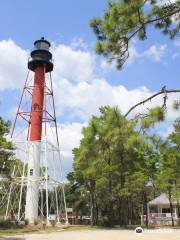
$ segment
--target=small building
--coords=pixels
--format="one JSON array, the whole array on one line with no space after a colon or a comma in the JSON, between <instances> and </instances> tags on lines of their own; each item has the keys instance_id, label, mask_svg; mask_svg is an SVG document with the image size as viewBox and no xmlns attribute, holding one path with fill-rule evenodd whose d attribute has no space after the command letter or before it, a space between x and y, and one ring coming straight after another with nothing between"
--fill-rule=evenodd
<instances>
[{"instance_id":1,"label":"small building","mask_svg":"<svg viewBox=\"0 0 180 240\"><path fill-rule=\"evenodd\" d=\"M68 221L71 225L72 225L76 223L76 215L74 211L73 212L73 208L67 208L66 211L67 209Z\"/></svg>"},{"instance_id":2,"label":"small building","mask_svg":"<svg viewBox=\"0 0 180 240\"><path fill-rule=\"evenodd\" d=\"M149 224L160 225L171 225L172 223L171 213L170 208L170 204L169 199L167 194L163 193L161 195L152 200L153 201L148 202L148 222ZM173 214L174 224L177 225L178 223L177 206L177 201L173 200L172 202L173 206ZM147 217L145 216L144 216L145 218Z\"/></svg>"},{"instance_id":3,"label":"small building","mask_svg":"<svg viewBox=\"0 0 180 240\"><path fill-rule=\"evenodd\" d=\"M78 224L89 225L90 223L91 217L88 215L79 215L76 211L75 212L73 208L67 208L68 221L70 225L71 223L71 225Z\"/></svg>"}]
</instances>

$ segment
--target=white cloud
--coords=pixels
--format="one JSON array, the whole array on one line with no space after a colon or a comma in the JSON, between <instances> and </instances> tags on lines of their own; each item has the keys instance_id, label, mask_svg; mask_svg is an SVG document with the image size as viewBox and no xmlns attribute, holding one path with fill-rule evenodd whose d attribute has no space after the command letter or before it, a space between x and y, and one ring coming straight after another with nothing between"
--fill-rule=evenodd
<instances>
[{"instance_id":1,"label":"white cloud","mask_svg":"<svg viewBox=\"0 0 180 240\"><path fill-rule=\"evenodd\" d=\"M61 45L54 46L53 51L53 55L55 62L55 68L53 73L54 77L58 81L63 78L69 81L78 82L90 82L95 76L95 70L96 58L93 53L87 50L87 48L81 38L77 40L74 40L70 46L59 44ZM4 40L0 42L0 90L9 89L17 89L22 88L27 72L28 51L24 50L11 40ZM150 59L157 62L161 61L165 53L167 46L165 45L161 45L159 46L153 45L148 49L141 53L137 51L137 50L133 44L129 49L130 53L130 56L128 60L129 64L134 62L137 59ZM109 65L103 60L101 64L101 69L106 69L108 68L112 69L115 65ZM178 41L176 44L178 45Z\"/></svg>"},{"instance_id":2,"label":"white cloud","mask_svg":"<svg viewBox=\"0 0 180 240\"><path fill-rule=\"evenodd\" d=\"M176 3L179 1L177 0L158 0L158 4L159 6L163 6L164 5L165 6L169 6L171 4ZM179 14L178 13L176 14L171 17L171 19L174 23L178 23L179 18Z\"/></svg>"},{"instance_id":3,"label":"white cloud","mask_svg":"<svg viewBox=\"0 0 180 240\"><path fill-rule=\"evenodd\" d=\"M129 64L133 63L135 59L137 59L141 57L141 55L137 50L133 44L129 47L129 59L128 57L127 63Z\"/></svg>"},{"instance_id":4,"label":"white cloud","mask_svg":"<svg viewBox=\"0 0 180 240\"><path fill-rule=\"evenodd\" d=\"M160 45L159 47L155 45L152 45L148 50L141 54L141 57L146 57L151 59L155 61L156 62L160 62L164 56L165 54L166 48L167 50L167 45L163 44L165 45Z\"/></svg>"},{"instance_id":5,"label":"white cloud","mask_svg":"<svg viewBox=\"0 0 180 240\"><path fill-rule=\"evenodd\" d=\"M62 151L62 155L63 165L66 172L70 171L73 161L72 149L79 146L82 135L81 131L84 126L86 126L88 119L93 115L99 115L99 111L98 108L102 105L109 105L113 106L116 105L125 113L131 106L140 101L148 97L152 94L148 89L144 87L130 91L128 91L125 87L121 86L115 87L110 86L105 80L99 79L90 84L86 83L83 87L81 85L84 83L79 83L73 95L68 96L75 100L68 104L70 107L72 102L73 106L70 111L80 119L80 118L84 120L83 124L75 122L71 123L64 124L58 130L60 138L60 143ZM179 115L178 111L173 110L172 105L172 101L177 98L180 94L173 94L169 96L167 104L168 111L167 112L167 120L156 127L157 134L159 134L163 137L166 137L173 129L170 125ZM161 96L144 105L142 105L132 112L131 116L139 112L144 113L148 108L158 106L163 103L163 96ZM158 126L163 128L163 131L159 131ZM76 97L80 97L76 103Z\"/></svg>"},{"instance_id":6,"label":"white cloud","mask_svg":"<svg viewBox=\"0 0 180 240\"><path fill-rule=\"evenodd\" d=\"M88 46L86 42L85 42L83 38L74 38L71 43L70 46L72 49L79 50L79 49L87 51L88 50Z\"/></svg>"},{"instance_id":7,"label":"white cloud","mask_svg":"<svg viewBox=\"0 0 180 240\"><path fill-rule=\"evenodd\" d=\"M155 45L155 44L151 46L146 50L141 52L136 49L135 43L132 43L129 48L129 57L126 62L124 66L124 67L128 66L132 64L137 60L145 61L146 60L150 60L157 63L158 62L163 62L164 57L166 53L167 47L167 45L166 44L162 45ZM104 72L111 71L112 69L116 69L116 62L108 63L107 60L103 59L100 64L101 67Z\"/></svg>"},{"instance_id":8,"label":"white cloud","mask_svg":"<svg viewBox=\"0 0 180 240\"><path fill-rule=\"evenodd\" d=\"M54 75L58 78L63 77L68 79L69 80L77 82L82 81L91 81L94 71L93 72L94 68L95 57L88 51L79 50L75 50L69 46L63 45L59 45L54 48L53 52L53 56L55 60L55 64Z\"/></svg>"},{"instance_id":9,"label":"white cloud","mask_svg":"<svg viewBox=\"0 0 180 240\"><path fill-rule=\"evenodd\" d=\"M118 106L123 114L134 104L147 98L154 93L145 87L141 87L131 90L129 90L125 87L121 85L115 86L110 85L105 79L94 78L90 83L86 82L80 82L75 85L70 82L66 79L61 79L56 85L55 91L57 110L58 114L62 116L67 109L68 111L69 117L81 120L86 122L91 116L99 113L99 107L104 106L102 105ZM139 107L135 112L151 106L157 106L163 102L163 97L165 96L161 96L144 106ZM169 96L168 103L172 104L172 100L178 96L178 94L173 94ZM172 114L174 112L169 112Z\"/></svg>"},{"instance_id":10,"label":"white cloud","mask_svg":"<svg viewBox=\"0 0 180 240\"><path fill-rule=\"evenodd\" d=\"M173 3L177 2L179 0L159 0L157 1L158 5L161 5ZM150 4L150 0L146 2L146 4Z\"/></svg>"},{"instance_id":11,"label":"white cloud","mask_svg":"<svg viewBox=\"0 0 180 240\"><path fill-rule=\"evenodd\" d=\"M100 65L101 69L105 72L112 70L116 68L116 66L115 62L109 63L106 59L102 59L100 63Z\"/></svg>"},{"instance_id":12,"label":"white cloud","mask_svg":"<svg viewBox=\"0 0 180 240\"><path fill-rule=\"evenodd\" d=\"M61 159L63 167L63 170L66 174L63 175L65 176L72 167L72 163L73 163L72 159L73 159L72 149L79 146L81 138L82 138L82 128L86 125L85 123L73 122L72 123L60 124L62 125L58 126L58 133L60 146L61 154ZM47 125L48 139L50 142L55 144L56 142L55 128L54 127L50 127L50 125Z\"/></svg>"},{"instance_id":13,"label":"white cloud","mask_svg":"<svg viewBox=\"0 0 180 240\"><path fill-rule=\"evenodd\" d=\"M63 150L64 156L69 156L69 152L75 147L78 147L80 143L80 139L82 138L82 134L81 133L82 127L86 126L85 125L84 123L73 122L73 123L62 124L62 126L58 128L59 134L60 137L61 135L60 141L60 145Z\"/></svg>"},{"instance_id":14,"label":"white cloud","mask_svg":"<svg viewBox=\"0 0 180 240\"><path fill-rule=\"evenodd\" d=\"M66 121L62 126L58 128L62 153L66 169L70 169L72 162L72 149L79 144L81 136L81 129L87 122L91 116L99 114L99 107L105 105L118 106L124 114L131 106L153 94L154 93L145 87L145 86L130 90L121 85L115 86L111 85L105 78L100 78L96 77L95 66L97 62L95 56L85 48L77 49L78 44L82 44L81 40L80 42L71 46L62 45L58 45L53 48L53 55L55 64L55 68L52 75L53 79L55 95L55 101L57 108L57 112L61 119L66 115ZM27 65L28 53L15 44L12 40L0 41L0 89L3 90L5 89L22 88L27 70L26 67ZM157 62L161 61L166 51L166 45L161 45L159 46L153 45L148 49L140 54L134 46L130 47L130 56L129 63L133 63L134 59L151 59ZM146 105L136 109L135 113L139 111L143 111L148 107L156 106L160 104L162 96L151 102ZM172 120L178 115L171 110L168 112L168 119ZM172 103L173 95L169 99L168 104Z\"/></svg>"},{"instance_id":15,"label":"white cloud","mask_svg":"<svg viewBox=\"0 0 180 240\"><path fill-rule=\"evenodd\" d=\"M92 114L98 114L99 110L98 110L100 106L107 105L113 106L115 105L119 106L122 112L125 113L130 106L135 103L149 96L151 93L148 89L144 87L138 88L134 90L129 90L122 85L116 86L112 86L104 79L98 79L94 78L91 83L81 82L76 85L74 85L66 79L61 79L55 89L56 93L55 92L56 98L57 110L61 115L67 109L69 109L72 116L76 117L82 120L87 121Z\"/></svg>"},{"instance_id":16,"label":"white cloud","mask_svg":"<svg viewBox=\"0 0 180 240\"><path fill-rule=\"evenodd\" d=\"M165 55L166 54L167 46L166 44L160 45L152 45L146 50L141 52L136 49L135 43L132 43L129 48L129 59L128 57L126 64L125 62L125 66L127 66L133 63L137 60L150 60L154 62L162 62ZM101 68L104 70L111 70L116 68L116 66L115 62L114 62L110 64L108 62L103 59L101 62ZM178 42L177 43L178 45Z\"/></svg>"},{"instance_id":17,"label":"white cloud","mask_svg":"<svg viewBox=\"0 0 180 240\"><path fill-rule=\"evenodd\" d=\"M174 60L179 57L180 53L174 53L172 56L173 61Z\"/></svg>"},{"instance_id":18,"label":"white cloud","mask_svg":"<svg viewBox=\"0 0 180 240\"><path fill-rule=\"evenodd\" d=\"M73 122L71 123L67 123L57 127L60 145L60 153L61 161L63 169L63 175L64 179L67 174L72 168L73 158L72 149L79 146L81 138L82 138L82 128L87 125L86 124L77 122ZM12 140L16 146L17 147L16 154L20 159L26 159L24 155L24 151L26 146L25 140L27 136L27 129L19 128L18 126L15 131L13 137L13 141L8 134L7 138L10 142ZM55 128L47 124L46 129L47 127L47 136L48 142L50 142L56 145L56 141ZM57 154L57 152L54 152L53 160L54 161L49 163L49 167L51 172L54 168L53 164L54 165L55 165L57 169L55 169L56 174L60 173L56 171L60 171L59 164L59 158ZM52 158L48 155L49 159L51 159ZM44 125L43 128L44 130Z\"/></svg>"},{"instance_id":19,"label":"white cloud","mask_svg":"<svg viewBox=\"0 0 180 240\"><path fill-rule=\"evenodd\" d=\"M60 144L62 161L63 169L66 173L67 174L70 170L72 167L72 163L73 163L72 159L73 159L72 149L79 146L81 138L82 138L82 132L81 134L82 128L86 125L76 122L71 123L63 124L59 129L58 127L58 131L60 138Z\"/></svg>"},{"instance_id":20,"label":"white cloud","mask_svg":"<svg viewBox=\"0 0 180 240\"><path fill-rule=\"evenodd\" d=\"M60 45L53 47L53 56L55 60L55 64L54 77L55 75L57 80L61 77L67 78L68 80L76 82L83 81L89 81L93 78L95 58L93 54L88 51L82 50L77 50L76 48L83 45L82 41L78 40L78 41L72 43L72 46ZM9 89L17 89L22 88L26 77L27 71L27 64L29 53L25 50L18 46L14 41L10 40L4 40L0 42L0 90Z\"/></svg>"},{"instance_id":21,"label":"white cloud","mask_svg":"<svg viewBox=\"0 0 180 240\"><path fill-rule=\"evenodd\" d=\"M176 41L174 42L175 46L180 47L180 40L178 41Z\"/></svg>"},{"instance_id":22,"label":"white cloud","mask_svg":"<svg viewBox=\"0 0 180 240\"><path fill-rule=\"evenodd\" d=\"M129 47L129 57L124 65L125 67L132 64L133 63L137 60L145 61L146 60L150 60L156 63L159 62L163 62L164 57L166 53L167 47L167 45L166 44L158 45L154 44L149 47L148 49L141 52L136 48L136 43L134 40L131 45ZM101 67L103 71L111 71L111 70L116 68L116 64L115 62L109 63L104 59L103 59L100 64ZM180 42L176 42L177 47L179 43Z\"/></svg>"},{"instance_id":23,"label":"white cloud","mask_svg":"<svg viewBox=\"0 0 180 240\"><path fill-rule=\"evenodd\" d=\"M27 51L24 50L17 45L11 40L2 40L4 41L0 41L0 90L9 89L13 89L21 87L21 85L23 85L26 75L26 68L28 56Z\"/></svg>"},{"instance_id":24,"label":"white cloud","mask_svg":"<svg viewBox=\"0 0 180 240\"><path fill-rule=\"evenodd\" d=\"M164 4L168 4L177 2L179 0L159 0L159 3L163 5Z\"/></svg>"},{"instance_id":25,"label":"white cloud","mask_svg":"<svg viewBox=\"0 0 180 240\"><path fill-rule=\"evenodd\" d=\"M148 59L153 61L156 62L160 62L162 61L164 56L166 52L167 46L166 44L162 45L155 45L155 44L151 46L146 50L142 52L138 52L138 51L134 45L131 45L129 49L129 56L130 54L128 61L126 62L130 64L132 63L137 59L144 60Z\"/></svg>"}]
</instances>

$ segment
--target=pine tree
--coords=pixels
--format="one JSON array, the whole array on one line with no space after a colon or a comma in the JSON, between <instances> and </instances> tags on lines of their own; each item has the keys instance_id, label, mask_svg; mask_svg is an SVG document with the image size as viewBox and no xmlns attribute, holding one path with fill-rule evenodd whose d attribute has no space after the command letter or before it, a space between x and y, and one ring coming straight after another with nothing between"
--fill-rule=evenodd
<instances>
[{"instance_id":1,"label":"pine tree","mask_svg":"<svg viewBox=\"0 0 180 240\"><path fill-rule=\"evenodd\" d=\"M100 108L100 116L98 117L93 116L88 125L88 126L83 129L83 136L79 148L73 149L74 157L74 177L79 189L90 192L91 205L92 209L91 214L93 225L100 223L107 226L112 226L115 224L125 225L129 224L129 221L134 224L140 223L140 219L141 209L144 208L144 214L147 214L147 202L149 198L147 195L148 194L147 183L154 178L155 174L153 176L152 172L155 168L155 164L157 160L157 154L154 150L153 146L145 132L145 128L141 127L144 130L139 132L138 127L139 123L136 119L128 120L124 118L117 108L111 108L107 106ZM150 109L150 113L154 112ZM102 218L98 219L99 215ZM153 119L154 122L158 120Z\"/></svg>"},{"instance_id":2,"label":"pine tree","mask_svg":"<svg viewBox=\"0 0 180 240\"><path fill-rule=\"evenodd\" d=\"M12 153L13 147L13 146L11 142L7 141L6 136L9 133L10 123L9 121L4 121L0 116L0 175L8 175L10 173L11 169L11 161L8 160L13 156L13 151Z\"/></svg>"},{"instance_id":3,"label":"pine tree","mask_svg":"<svg viewBox=\"0 0 180 240\"><path fill-rule=\"evenodd\" d=\"M153 26L164 34L173 39L179 37L180 23L180 1L164 1L160 4L159 0L120 0L116 1L108 1L107 9L103 14L102 18L95 18L89 22L97 38L96 48L96 52L106 57L110 62L115 61L118 69L121 69L123 65L129 56L129 51L128 51L130 42L133 38L137 36L141 40L145 40L148 36L149 26Z\"/></svg>"}]
</instances>

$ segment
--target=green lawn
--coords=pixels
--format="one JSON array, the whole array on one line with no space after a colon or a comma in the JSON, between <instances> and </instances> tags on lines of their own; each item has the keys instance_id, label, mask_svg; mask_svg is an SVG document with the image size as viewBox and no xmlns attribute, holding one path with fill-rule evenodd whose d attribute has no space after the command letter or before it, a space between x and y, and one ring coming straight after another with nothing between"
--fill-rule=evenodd
<instances>
[{"instance_id":1,"label":"green lawn","mask_svg":"<svg viewBox=\"0 0 180 240\"><path fill-rule=\"evenodd\" d=\"M84 230L93 229L97 229L97 227L84 226L80 225L75 226L69 225L70 226L56 227L47 227L44 229L40 226L30 226L22 228L12 229L0 229L0 237L2 236L15 235L19 235L31 233L47 233L54 232L65 231Z\"/></svg>"},{"instance_id":2,"label":"green lawn","mask_svg":"<svg viewBox=\"0 0 180 240\"><path fill-rule=\"evenodd\" d=\"M40 226L28 226L23 228L11 229L0 229L0 237L4 236L8 236L19 235L36 233L37 234L56 232L64 231L68 231L85 230L89 230L106 229L117 229L121 230L125 229L134 230L136 226L133 227L133 226L125 228L122 227L108 228L96 226L93 227L85 225L68 225L70 226L56 227L47 227L44 229ZM180 227L174 227L175 229L179 229ZM172 228L171 226L168 227Z\"/></svg>"}]
</instances>

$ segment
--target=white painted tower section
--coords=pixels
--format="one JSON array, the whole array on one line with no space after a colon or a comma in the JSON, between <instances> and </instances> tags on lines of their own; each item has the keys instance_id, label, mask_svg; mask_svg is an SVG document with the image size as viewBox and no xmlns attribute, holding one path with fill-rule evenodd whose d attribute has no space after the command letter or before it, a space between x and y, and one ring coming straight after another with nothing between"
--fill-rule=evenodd
<instances>
[{"instance_id":1,"label":"white painted tower section","mask_svg":"<svg viewBox=\"0 0 180 240\"><path fill-rule=\"evenodd\" d=\"M40 178L39 180L40 174L40 162L41 146L41 142L39 141L30 141L29 144L29 152L28 171L28 178L27 189L26 202L25 215L25 219L28 219L30 224L34 224L34 223L38 218L38 210L39 190L39 184Z\"/></svg>"}]
</instances>

